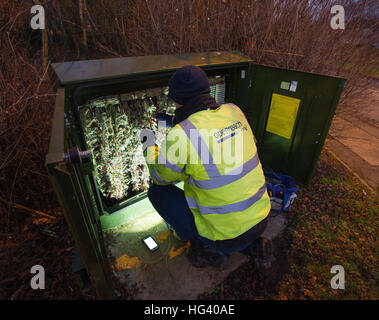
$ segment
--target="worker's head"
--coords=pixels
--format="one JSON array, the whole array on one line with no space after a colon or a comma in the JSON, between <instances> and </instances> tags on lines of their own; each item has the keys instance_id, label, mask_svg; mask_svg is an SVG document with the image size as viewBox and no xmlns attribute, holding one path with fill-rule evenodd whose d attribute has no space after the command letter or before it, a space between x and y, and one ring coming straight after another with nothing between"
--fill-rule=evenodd
<instances>
[{"instance_id":1,"label":"worker's head","mask_svg":"<svg viewBox=\"0 0 379 320\"><path fill-rule=\"evenodd\" d=\"M176 103L177 107L186 103L190 99L196 96L210 93L210 88L208 79L205 73L200 67L194 66L188 65L190 66L185 66L179 69L174 73L169 82L169 92L168 96Z\"/></svg>"}]
</instances>

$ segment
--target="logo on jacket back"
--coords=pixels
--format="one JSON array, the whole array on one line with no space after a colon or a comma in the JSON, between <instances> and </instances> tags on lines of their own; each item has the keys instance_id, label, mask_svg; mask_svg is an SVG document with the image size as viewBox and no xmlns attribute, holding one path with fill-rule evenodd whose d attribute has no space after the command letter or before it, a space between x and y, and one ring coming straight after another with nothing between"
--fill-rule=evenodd
<instances>
[{"instance_id":1,"label":"logo on jacket back","mask_svg":"<svg viewBox=\"0 0 379 320\"><path fill-rule=\"evenodd\" d=\"M214 136L217 140L218 138L217 143L220 143L234 136L238 133L243 131L244 130L248 130L246 125L244 125L239 121L237 121L237 122L214 133Z\"/></svg>"}]
</instances>

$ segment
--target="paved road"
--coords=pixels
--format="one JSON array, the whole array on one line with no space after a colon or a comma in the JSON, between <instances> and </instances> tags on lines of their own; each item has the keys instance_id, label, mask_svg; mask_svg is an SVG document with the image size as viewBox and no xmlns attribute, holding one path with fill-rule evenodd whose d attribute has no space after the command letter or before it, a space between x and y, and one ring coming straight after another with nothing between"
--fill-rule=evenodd
<instances>
[{"instance_id":1,"label":"paved road","mask_svg":"<svg viewBox=\"0 0 379 320\"><path fill-rule=\"evenodd\" d=\"M364 96L354 100L335 116L326 141L326 146L331 150L343 161L372 187L379 193L379 80L373 80L370 86L364 94Z\"/></svg>"}]
</instances>

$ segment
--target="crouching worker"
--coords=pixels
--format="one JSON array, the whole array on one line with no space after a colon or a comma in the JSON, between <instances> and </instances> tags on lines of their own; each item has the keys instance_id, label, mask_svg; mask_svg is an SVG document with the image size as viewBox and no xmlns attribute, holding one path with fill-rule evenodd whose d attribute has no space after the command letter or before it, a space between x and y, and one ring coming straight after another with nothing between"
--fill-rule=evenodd
<instances>
[{"instance_id":1,"label":"crouching worker","mask_svg":"<svg viewBox=\"0 0 379 320\"><path fill-rule=\"evenodd\" d=\"M153 181L148 192L148 197L156 210L168 224L172 226L181 240L190 240L191 244L186 253L189 260L195 267L221 267L226 264L229 253L243 250L262 234L265 229L270 208L270 200L266 191L265 180L257 152L252 131L242 111L236 105L230 104L217 105L216 101L210 96L210 87L206 74L201 68L193 66L185 66L174 73L169 83L169 97L175 102L176 110L172 122L173 127L169 130L165 141L159 150L151 137L143 137L144 154ZM184 192L173 184L184 180Z\"/></svg>"}]
</instances>

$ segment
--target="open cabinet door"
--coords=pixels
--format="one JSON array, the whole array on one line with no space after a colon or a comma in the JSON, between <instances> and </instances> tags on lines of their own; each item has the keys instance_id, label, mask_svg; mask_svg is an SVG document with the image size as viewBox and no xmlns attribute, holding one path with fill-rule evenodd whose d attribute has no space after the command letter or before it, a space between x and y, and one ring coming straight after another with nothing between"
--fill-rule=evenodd
<instances>
[{"instance_id":1,"label":"open cabinet door","mask_svg":"<svg viewBox=\"0 0 379 320\"><path fill-rule=\"evenodd\" d=\"M297 183L305 186L309 183L317 163L336 109L346 79L296 71L288 70L265 66L251 64L249 68L249 80L246 98L244 102L244 111L257 140L257 146L261 162L267 169L271 169L278 173L283 173L294 177Z\"/></svg>"},{"instance_id":2,"label":"open cabinet door","mask_svg":"<svg viewBox=\"0 0 379 320\"><path fill-rule=\"evenodd\" d=\"M47 171L73 236L81 258L86 269L95 286L99 297L105 299L114 298L111 276L111 272L106 253L99 217L99 213L89 187L88 180L88 167L91 167L91 162L81 158L76 147L67 145L67 135L65 127L65 116L64 112L65 100L65 89L59 88L57 94L49 150L46 160ZM70 149L70 153L66 154L68 146Z\"/></svg>"}]
</instances>

